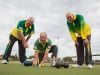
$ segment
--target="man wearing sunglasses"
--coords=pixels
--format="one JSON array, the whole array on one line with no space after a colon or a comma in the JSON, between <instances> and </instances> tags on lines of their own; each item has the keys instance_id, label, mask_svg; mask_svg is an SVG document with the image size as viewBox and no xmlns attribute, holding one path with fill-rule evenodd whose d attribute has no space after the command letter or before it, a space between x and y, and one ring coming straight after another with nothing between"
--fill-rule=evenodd
<instances>
[{"instance_id":1,"label":"man wearing sunglasses","mask_svg":"<svg viewBox=\"0 0 100 75\"><path fill-rule=\"evenodd\" d=\"M10 56L12 49L13 46L16 41L18 41L19 53L19 58L21 63L23 63L26 59L25 52L26 54L26 48L28 48L28 41L33 33L34 33L34 18L33 17L29 17L27 20L23 20L19 21L18 25L13 29L10 35L9 39L9 43L8 43L4 54L3 57L2 63L5 64L7 64L9 60L8 59Z\"/></svg>"}]
</instances>

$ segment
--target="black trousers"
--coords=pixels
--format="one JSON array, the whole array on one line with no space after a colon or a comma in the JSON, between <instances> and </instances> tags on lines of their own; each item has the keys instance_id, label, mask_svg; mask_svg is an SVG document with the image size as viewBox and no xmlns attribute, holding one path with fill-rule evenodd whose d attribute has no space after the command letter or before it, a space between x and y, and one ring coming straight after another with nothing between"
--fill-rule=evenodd
<instances>
[{"instance_id":1,"label":"black trousers","mask_svg":"<svg viewBox=\"0 0 100 75\"><path fill-rule=\"evenodd\" d=\"M18 41L19 53L19 58L21 63L23 63L25 61L26 57L25 55L26 51L21 40L18 39L12 35L10 35L9 39L9 43L7 45L5 52L3 56L3 59L8 60L8 59L10 56L12 49L13 46L16 41Z\"/></svg>"},{"instance_id":2,"label":"black trousers","mask_svg":"<svg viewBox=\"0 0 100 75\"><path fill-rule=\"evenodd\" d=\"M53 59L53 56L57 57L58 49L59 48L55 45L52 45L50 51L48 52L53 54L51 56ZM39 62L40 64L43 59L45 53L39 53L38 55L39 59Z\"/></svg>"},{"instance_id":3,"label":"black trousers","mask_svg":"<svg viewBox=\"0 0 100 75\"><path fill-rule=\"evenodd\" d=\"M91 64L93 64L92 60L91 47L91 36L88 36L87 38L89 42L88 44L84 44L83 41L82 37L77 37L77 40L79 44L79 46L76 46L77 58L77 63L78 65L82 65L84 63L84 59L86 64L86 65Z\"/></svg>"}]
</instances>

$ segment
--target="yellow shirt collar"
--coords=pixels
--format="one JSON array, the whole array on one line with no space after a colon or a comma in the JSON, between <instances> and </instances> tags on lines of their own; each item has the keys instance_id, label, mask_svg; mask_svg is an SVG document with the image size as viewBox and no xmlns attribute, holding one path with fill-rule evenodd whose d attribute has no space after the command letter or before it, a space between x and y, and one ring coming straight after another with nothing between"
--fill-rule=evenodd
<instances>
[{"instance_id":1,"label":"yellow shirt collar","mask_svg":"<svg viewBox=\"0 0 100 75\"><path fill-rule=\"evenodd\" d=\"M76 20L76 16L74 16L74 20Z\"/></svg>"}]
</instances>

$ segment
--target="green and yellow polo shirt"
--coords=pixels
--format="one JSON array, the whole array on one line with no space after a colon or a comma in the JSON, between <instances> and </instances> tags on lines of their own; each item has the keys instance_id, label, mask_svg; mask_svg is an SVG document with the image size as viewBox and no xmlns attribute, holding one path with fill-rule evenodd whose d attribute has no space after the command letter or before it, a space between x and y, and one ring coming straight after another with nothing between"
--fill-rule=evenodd
<instances>
[{"instance_id":1,"label":"green and yellow polo shirt","mask_svg":"<svg viewBox=\"0 0 100 75\"><path fill-rule=\"evenodd\" d=\"M92 34L91 33L91 30L90 25L87 24L84 19L82 15L77 14L74 18L74 22L71 22L67 20L67 24L69 29L69 31L72 37L73 41L77 41L77 37L82 37L82 39L86 39L88 35Z\"/></svg>"},{"instance_id":2,"label":"green and yellow polo shirt","mask_svg":"<svg viewBox=\"0 0 100 75\"><path fill-rule=\"evenodd\" d=\"M38 51L40 53L44 53L45 51L49 51L51 47L51 40L49 39L48 38L44 44L42 43L41 43L40 39L38 39L35 41L34 48L32 48L36 51Z\"/></svg>"},{"instance_id":3,"label":"green and yellow polo shirt","mask_svg":"<svg viewBox=\"0 0 100 75\"><path fill-rule=\"evenodd\" d=\"M23 32L24 36L26 36L30 34L33 34L34 32L34 23L32 26L28 27L26 27L26 20L23 20L19 22L17 26L18 27L16 27L12 30L11 35L12 35L17 38L20 39L18 31L19 31Z\"/></svg>"}]
</instances>

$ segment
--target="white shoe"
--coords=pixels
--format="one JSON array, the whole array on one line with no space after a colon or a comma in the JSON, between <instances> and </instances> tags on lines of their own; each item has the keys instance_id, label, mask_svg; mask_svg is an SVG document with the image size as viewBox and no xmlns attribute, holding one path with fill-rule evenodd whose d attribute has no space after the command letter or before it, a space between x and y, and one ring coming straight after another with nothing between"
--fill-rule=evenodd
<instances>
[{"instance_id":1,"label":"white shoe","mask_svg":"<svg viewBox=\"0 0 100 75\"><path fill-rule=\"evenodd\" d=\"M9 62L6 60L2 60L2 64L7 64Z\"/></svg>"},{"instance_id":2,"label":"white shoe","mask_svg":"<svg viewBox=\"0 0 100 75\"><path fill-rule=\"evenodd\" d=\"M76 64L71 66L74 68L78 68L83 67L77 64Z\"/></svg>"},{"instance_id":3,"label":"white shoe","mask_svg":"<svg viewBox=\"0 0 100 75\"><path fill-rule=\"evenodd\" d=\"M51 66L54 67L55 65L55 63L51 63Z\"/></svg>"},{"instance_id":4,"label":"white shoe","mask_svg":"<svg viewBox=\"0 0 100 75\"><path fill-rule=\"evenodd\" d=\"M55 67L56 63L56 61L52 61L54 62L51 62L51 66L54 67Z\"/></svg>"},{"instance_id":5,"label":"white shoe","mask_svg":"<svg viewBox=\"0 0 100 75\"><path fill-rule=\"evenodd\" d=\"M93 68L92 64L88 64L87 67L88 69L92 69Z\"/></svg>"}]
</instances>

